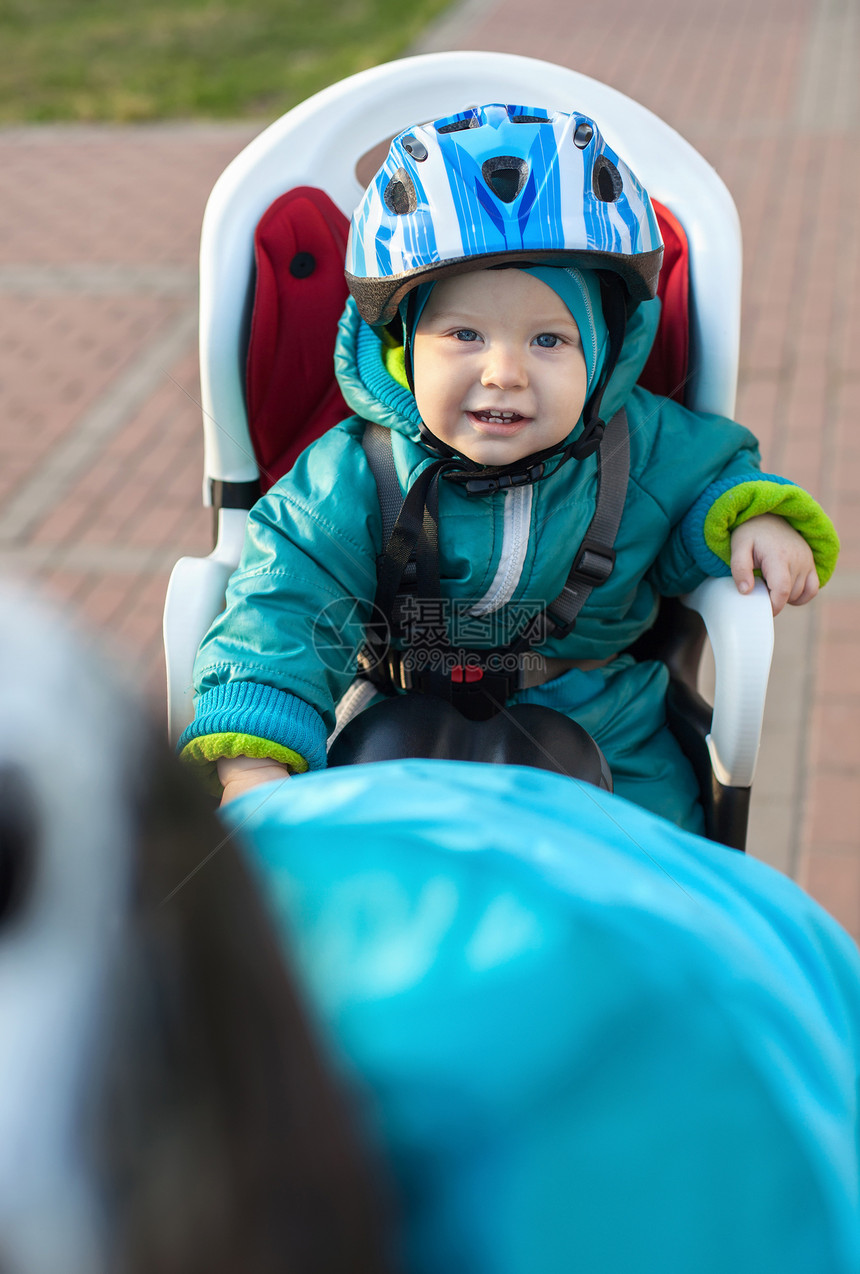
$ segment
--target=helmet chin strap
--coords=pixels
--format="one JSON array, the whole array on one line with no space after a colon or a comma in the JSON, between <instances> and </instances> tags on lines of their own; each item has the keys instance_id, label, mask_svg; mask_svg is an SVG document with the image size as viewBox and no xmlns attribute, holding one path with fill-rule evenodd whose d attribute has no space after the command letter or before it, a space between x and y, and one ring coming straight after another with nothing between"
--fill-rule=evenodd
<instances>
[{"instance_id":1,"label":"helmet chin strap","mask_svg":"<svg viewBox=\"0 0 860 1274\"><path fill-rule=\"evenodd\" d=\"M464 455L436 437L422 421L420 427L420 436L427 446L445 458L457 461L463 467L446 471L441 475L447 480L464 486L468 494L477 495L489 494L510 487L527 485L538 480L546 474L545 460L559 453L558 445L522 458L505 466L484 466Z\"/></svg>"},{"instance_id":2,"label":"helmet chin strap","mask_svg":"<svg viewBox=\"0 0 860 1274\"><path fill-rule=\"evenodd\" d=\"M443 442L422 421L418 429L423 442L443 458L459 461L463 468L445 471L442 475L446 480L462 485L470 495L487 495L507 488L528 485L548 475L547 462L558 456L558 464L552 467L553 474L570 458L583 459L593 454L599 448L605 429L605 423L600 414L604 393L620 356L626 331L627 313L624 289L618 276L607 273L600 276L603 309L609 336L609 348L596 385L583 410L584 431L572 442L560 443L530 454L504 466L483 466ZM407 320L404 324L405 366L410 389L414 392L410 334L413 329L414 293L408 300Z\"/></svg>"},{"instance_id":3,"label":"helmet chin strap","mask_svg":"<svg viewBox=\"0 0 860 1274\"><path fill-rule=\"evenodd\" d=\"M572 454L575 459L582 459L594 453L600 445L606 426L600 414L604 393L619 360L626 333L627 317L627 305L624 288L618 276L605 271L599 274L602 305L609 338L609 347L597 383L584 409L584 430L572 446Z\"/></svg>"}]
</instances>

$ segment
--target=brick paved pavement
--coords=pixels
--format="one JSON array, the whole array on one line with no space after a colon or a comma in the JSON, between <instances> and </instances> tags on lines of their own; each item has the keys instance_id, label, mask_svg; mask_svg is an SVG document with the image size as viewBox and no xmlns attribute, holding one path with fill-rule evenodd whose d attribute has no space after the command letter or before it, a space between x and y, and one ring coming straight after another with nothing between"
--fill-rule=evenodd
<instances>
[{"instance_id":1,"label":"brick paved pavement","mask_svg":"<svg viewBox=\"0 0 860 1274\"><path fill-rule=\"evenodd\" d=\"M229 160L259 129L242 125L0 129L0 559L41 582L113 638L118 659L133 671L152 700L164 702L160 615L169 569L179 554L208 552L211 516L200 505L201 450L196 357L196 257L202 211L210 188Z\"/></svg>"},{"instance_id":2,"label":"brick paved pavement","mask_svg":"<svg viewBox=\"0 0 860 1274\"><path fill-rule=\"evenodd\" d=\"M766 466L799 477L832 511L845 545L840 570L817 604L780 617L765 742L755 791L751 843L754 852L796 876L860 939L860 439L854 424L860 410L860 251L857 244L860 16L852 0L608 0L546 0L529 10L518 0L469 0L428 34L419 51L458 47L513 51L565 63L632 94L669 121L701 150L726 180L739 206L745 240L745 297L739 416L760 434ZM169 567L177 555L208 551L210 517L199 505L200 446L194 342L196 246L204 200L220 170L257 130L253 125L0 129L0 561L37 580L113 638L117 656L157 704L163 701L159 616Z\"/></svg>"}]
</instances>

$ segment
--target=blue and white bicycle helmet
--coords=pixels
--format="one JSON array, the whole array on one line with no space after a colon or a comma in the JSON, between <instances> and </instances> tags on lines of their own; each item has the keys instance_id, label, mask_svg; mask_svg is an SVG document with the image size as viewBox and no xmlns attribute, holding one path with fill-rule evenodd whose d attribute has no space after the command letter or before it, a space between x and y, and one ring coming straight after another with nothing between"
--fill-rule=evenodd
<instances>
[{"instance_id":1,"label":"blue and white bicycle helmet","mask_svg":"<svg viewBox=\"0 0 860 1274\"><path fill-rule=\"evenodd\" d=\"M497 264L572 265L615 273L624 284L630 303L654 297L664 248L650 198L628 167L605 143L595 122L583 114L495 103L467 110L405 131L393 139L388 155L353 215L346 257L346 281L364 320L375 327L391 321L402 298L422 282Z\"/></svg>"}]
</instances>

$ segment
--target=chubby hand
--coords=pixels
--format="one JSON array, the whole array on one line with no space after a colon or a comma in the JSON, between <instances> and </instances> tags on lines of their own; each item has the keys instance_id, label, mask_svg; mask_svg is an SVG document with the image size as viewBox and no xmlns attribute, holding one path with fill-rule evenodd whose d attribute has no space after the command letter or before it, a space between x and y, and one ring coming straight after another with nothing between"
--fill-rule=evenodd
<instances>
[{"instance_id":1,"label":"chubby hand","mask_svg":"<svg viewBox=\"0 0 860 1274\"><path fill-rule=\"evenodd\" d=\"M286 765L267 758L254 758L242 755L234 758L220 758L217 762L218 777L223 786L221 805L226 804L241 794L259 785L272 780L291 777L291 772Z\"/></svg>"},{"instance_id":2,"label":"chubby hand","mask_svg":"<svg viewBox=\"0 0 860 1274\"><path fill-rule=\"evenodd\" d=\"M748 593L753 589L755 567L759 569L769 591L773 614L778 615L785 604L802 605L813 599L819 591L819 581L811 549L801 535L782 517L772 514L763 514L754 517L737 527L731 534L731 572L740 593Z\"/></svg>"}]
</instances>

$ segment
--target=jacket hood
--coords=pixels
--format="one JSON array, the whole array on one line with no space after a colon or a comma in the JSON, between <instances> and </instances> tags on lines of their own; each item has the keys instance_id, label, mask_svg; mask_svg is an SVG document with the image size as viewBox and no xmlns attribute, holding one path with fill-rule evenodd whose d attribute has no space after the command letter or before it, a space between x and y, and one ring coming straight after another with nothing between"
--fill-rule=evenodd
<instances>
[{"instance_id":1,"label":"jacket hood","mask_svg":"<svg viewBox=\"0 0 860 1274\"><path fill-rule=\"evenodd\" d=\"M398 382L388 371L385 361L386 343L385 330L370 327L361 317L354 299L349 297L339 324L335 350L335 373L345 400L356 415L383 425L415 441L420 441L420 417L415 399L408 387Z\"/></svg>"},{"instance_id":2,"label":"jacket hood","mask_svg":"<svg viewBox=\"0 0 860 1274\"><path fill-rule=\"evenodd\" d=\"M345 401L358 416L374 421L420 443L420 417L414 396L408 388L389 373L385 360L387 336L384 329L372 328L361 318L355 301L350 296L340 321L335 353L335 371ZM659 322L660 300L656 298L639 305L628 321L626 335L618 363L603 396L602 418L607 421L625 404L647 361ZM581 416L569 438L575 437L582 428Z\"/></svg>"}]
</instances>

